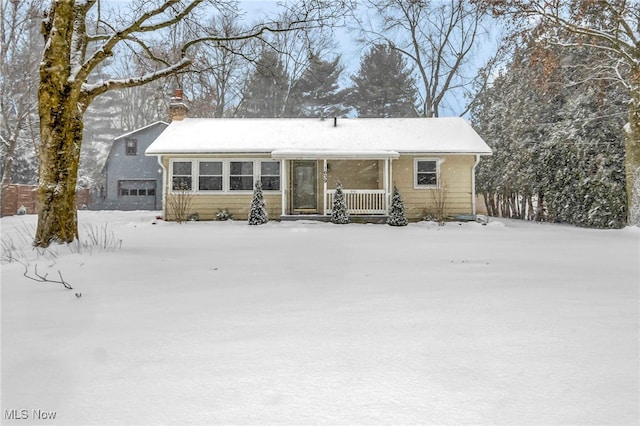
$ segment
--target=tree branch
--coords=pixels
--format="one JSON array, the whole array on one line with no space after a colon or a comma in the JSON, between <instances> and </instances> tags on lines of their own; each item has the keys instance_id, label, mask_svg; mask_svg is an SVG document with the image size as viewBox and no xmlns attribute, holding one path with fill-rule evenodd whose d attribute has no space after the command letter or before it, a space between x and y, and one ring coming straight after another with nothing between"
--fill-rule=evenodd
<instances>
[{"instance_id":1,"label":"tree branch","mask_svg":"<svg viewBox=\"0 0 640 426\"><path fill-rule=\"evenodd\" d=\"M37 282L46 283L44 282L62 284L65 288L70 290L74 288L69 283L64 280L60 271L58 269L59 280L48 279L48 274L40 275L37 270L37 265L34 266L34 273L35 277L28 274L28 268L25 264L25 271L23 275L27 278Z\"/></svg>"}]
</instances>

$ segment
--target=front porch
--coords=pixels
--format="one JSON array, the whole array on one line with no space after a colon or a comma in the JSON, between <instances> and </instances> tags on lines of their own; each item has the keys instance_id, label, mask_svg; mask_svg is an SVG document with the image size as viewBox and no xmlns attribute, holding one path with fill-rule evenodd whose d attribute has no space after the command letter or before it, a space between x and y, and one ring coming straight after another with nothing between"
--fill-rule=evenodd
<instances>
[{"instance_id":1,"label":"front porch","mask_svg":"<svg viewBox=\"0 0 640 426\"><path fill-rule=\"evenodd\" d=\"M336 190L336 182L341 182L348 213L352 216L354 222L376 222L386 220L391 198L392 160L398 158L398 154L394 152L377 152L349 153L273 152L271 156L282 160L281 179L282 197L281 216L282 220L298 220L302 219L319 220L328 220L331 214Z\"/></svg>"}]
</instances>

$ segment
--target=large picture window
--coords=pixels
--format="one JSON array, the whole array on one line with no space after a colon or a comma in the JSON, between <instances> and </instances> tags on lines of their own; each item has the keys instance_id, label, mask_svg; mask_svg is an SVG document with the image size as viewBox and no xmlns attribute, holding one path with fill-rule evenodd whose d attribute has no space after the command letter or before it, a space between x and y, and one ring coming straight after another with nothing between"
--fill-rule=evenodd
<instances>
[{"instance_id":1,"label":"large picture window","mask_svg":"<svg viewBox=\"0 0 640 426\"><path fill-rule=\"evenodd\" d=\"M239 160L233 159L223 160L195 159L193 160L176 160L171 162L170 169L172 190L191 190L204 193L211 192L220 192L224 193L240 191L248 192L253 190L256 181L260 181L264 191L280 191L280 172L281 162L272 160Z\"/></svg>"},{"instance_id":2,"label":"large picture window","mask_svg":"<svg viewBox=\"0 0 640 426\"><path fill-rule=\"evenodd\" d=\"M438 187L439 167L439 161L435 159L416 159L414 163L415 179L414 183L416 188L434 188Z\"/></svg>"}]
</instances>

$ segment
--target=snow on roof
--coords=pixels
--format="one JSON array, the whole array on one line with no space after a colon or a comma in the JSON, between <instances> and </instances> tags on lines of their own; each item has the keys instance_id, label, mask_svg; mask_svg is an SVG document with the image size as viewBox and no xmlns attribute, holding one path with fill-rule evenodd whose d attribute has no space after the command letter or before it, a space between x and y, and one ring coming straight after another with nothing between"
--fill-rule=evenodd
<instances>
[{"instance_id":1,"label":"snow on roof","mask_svg":"<svg viewBox=\"0 0 640 426\"><path fill-rule=\"evenodd\" d=\"M140 128L130 131L115 138L114 141L117 140L128 137L134 134L136 134L142 131L157 125L159 124L168 125L169 123L162 121L157 121L150 124Z\"/></svg>"},{"instance_id":2,"label":"snow on roof","mask_svg":"<svg viewBox=\"0 0 640 426\"><path fill-rule=\"evenodd\" d=\"M315 154L322 153L337 155L341 153L361 154L372 153L379 155L383 152L396 153L416 153L491 154L491 150L466 120L456 117L441 118L338 118L335 128L333 119L297 118L288 119L262 118L245 119L237 118L189 118L171 123L146 151L146 155L240 153L275 153L302 155L306 152Z\"/></svg>"}]
</instances>

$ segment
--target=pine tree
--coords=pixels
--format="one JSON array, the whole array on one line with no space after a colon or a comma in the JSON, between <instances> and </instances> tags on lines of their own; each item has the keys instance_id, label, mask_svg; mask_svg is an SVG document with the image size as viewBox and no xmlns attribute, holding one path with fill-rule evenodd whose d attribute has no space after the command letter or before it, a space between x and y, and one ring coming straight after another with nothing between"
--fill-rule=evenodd
<instances>
[{"instance_id":1,"label":"pine tree","mask_svg":"<svg viewBox=\"0 0 640 426\"><path fill-rule=\"evenodd\" d=\"M250 210L248 220L249 225L259 225L264 224L268 222L268 215L266 210L265 203L263 196L262 187L260 180L258 180L255 185L252 201L250 205Z\"/></svg>"},{"instance_id":2,"label":"pine tree","mask_svg":"<svg viewBox=\"0 0 640 426\"><path fill-rule=\"evenodd\" d=\"M244 92L244 99L239 109L239 115L247 117L282 117L286 109L286 97L288 82L287 72L277 52L265 50L255 64L255 71L250 77Z\"/></svg>"},{"instance_id":3,"label":"pine tree","mask_svg":"<svg viewBox=\"0 0 640 426\"><path fill-rule=\"evenodd\" d=\"M344 68L340 63L340 55L331 61L323 60L316 55L312 55L309 66L305 71L299 81L295 85L294 90L294 94L296 104L294 110L299 111L299 115L306 117L320 117L324 115L338 115L342 113L339 83L340 75Z\"/></svg>"},{"instance_id":4,"label":"pine tree","mask_svg":"<svg viewBox=\"0 0 640 426\"><path fill-rule=\"evenodd\" d=\"M350 90L348 103L356 109L359 117L413 117L418 116L415 109L416 99L416 89L414 80L402 54L386 45L375 45L362 59L358 73L350 79L354 82Z\"/></svg>"},{"instance_id":5,"label":"pine tree","mask_svg":"<svg viewBox=\"0 0 640 426\"><path fill-rule=\"evenodd\" d=\"M394 185L392 198L389 215L387 223L392 226L406 226L408 223L403 202L400 194L396 186Z\"/></svg>"},{"instance_id":6,"label":"pine tree","mask_svg":"<svg viewBox=\"0 0 640 426\"><path fill-rule=\"evenodd\" d=\"M349 223L349 215L347 209L345 197L343 192L341 183L338 181L336 185L336 190L334 196L332 211L331 216L331 222L335 224L345 224Z\"/></svg>"}]
</instances>

